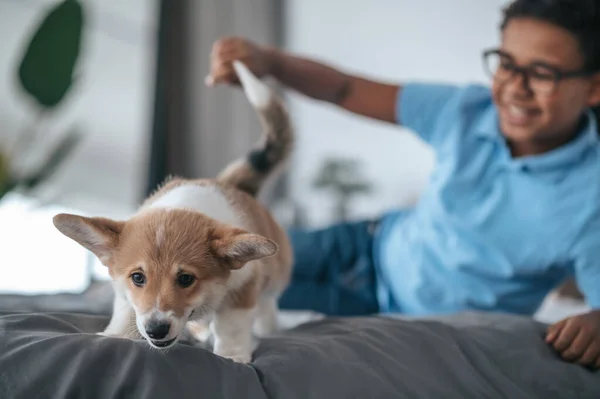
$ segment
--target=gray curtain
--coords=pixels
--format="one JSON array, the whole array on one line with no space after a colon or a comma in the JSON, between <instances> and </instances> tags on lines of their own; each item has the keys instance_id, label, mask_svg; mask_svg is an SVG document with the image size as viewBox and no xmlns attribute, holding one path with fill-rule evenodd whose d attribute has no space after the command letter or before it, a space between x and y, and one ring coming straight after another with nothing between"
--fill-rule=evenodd
<instances>
[{"instance_id":1,"label":"gray curtain","mask_svg":"<svg viewBox=\"0 0 600 399\"><path fill-rule=\"evenodd\" d=\"M282 29L280 25L282 10L281 0L171 0L163 4L164 30L159 36L163 42L163 51L158 64L156 113L164 118L156 117L153 138L155 150L153 156L155 177L150 182L152 186L166 174L172 174L188 177L213 177L230 162L244 155L260 137L261 129L257 116L240 90L225 87L209 88L204 85L204 79L209 71L211 51L214 41L223 36L239 35L264 44L280 45L282 41ZM267 203L284 194L285 175L272 183L261 196ZM161 162L160 150L164 158Z\"/></svg>"}]
</instances>

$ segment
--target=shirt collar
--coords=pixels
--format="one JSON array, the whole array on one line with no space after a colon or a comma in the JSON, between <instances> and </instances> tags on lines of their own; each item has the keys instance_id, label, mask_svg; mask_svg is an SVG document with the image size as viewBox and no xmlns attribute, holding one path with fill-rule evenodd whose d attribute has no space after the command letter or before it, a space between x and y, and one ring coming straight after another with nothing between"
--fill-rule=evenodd
<instances>
[{"instance_id":1,"label":"shirt collar","mask_svg":"<svg viewBox=\"0 0 600 399\"><path fill-rule=\"evenodd\" d=\"M598 123L593 112L590 109L586 114L586 121L575 139L562 146L543 154L527 156L514 159L508 156L507 160L511 166L521 169L526 169L534 171L539 171L563 167L580 161L588 150L599 143ZM504 141L500 131L499 126L497 110L495 106L490 106L483 114L475 126L475 131L478 136L487 139L501 141L504 145Z\"/></svg>"}]
</instances>

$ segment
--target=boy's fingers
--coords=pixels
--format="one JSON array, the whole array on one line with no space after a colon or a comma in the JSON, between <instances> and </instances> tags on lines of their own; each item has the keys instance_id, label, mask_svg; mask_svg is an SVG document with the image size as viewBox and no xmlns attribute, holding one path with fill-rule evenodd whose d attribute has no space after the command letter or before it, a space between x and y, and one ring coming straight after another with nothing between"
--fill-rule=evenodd
<instances>
[{"instance_id":1,"label":"boy's fingers","mask_svg":"<svg viewBox=\"0 0 600 399\"><path fill-rule=\"evenodd\" d=\"M571 344L579 332L579 327L571 324L566 324L561 330L558 336L554 341L553 346L557 351L562 352L568 348Z\"/></svg>"},{"instance_id":2,"label":"boy's fingers","mask_svg":"<svg viewBox=\"0 0 600 399\"><path fill-rule=\"evenodd\" d=\"M206 85L210 87L214 86L215 83L213 78L210 74L206 76L204 80L205 84Z\"/></svg>"},{"instance_id":3,"label":"boy's fingers","mask_svg":"<svg viewBox=\"0 0 600 399\"><path fill-rule=\"evenodd\" d=\"M582 365L587 366L594 366L599 358L600 360L600 344L596 341L589 344L583 355L579 358L577 362Z\"/></svg>"},{"instance_id":4,"label":"boy's fingers","mask_svg":"<svg viewBox=\"0 0 600 399\"><path fill-rule=\"evenodd\" d=\"M248 54L240 49L237 49L229 51L222 53L220 53L219 56L214 58L212 62L219 64L225 64L233 62L235 60L247 58Z\"/></svg>"},{"instance_id":5,"label":"boy's fingers","mask_svg":"<svg viewBox=\"0 0 600 399\"><path fill-rule=\"evenodd\" d=\"M209 75L205 77L205 84L210 87L215 86L219 84L236 84L237 82L236 78L235 78L229 74L220 74L216 75Z\"/></svg>"},{"instance_id":6,"label":"boy's fingers","mask_svg":"<svg viewBox=\"0 0 600 399\"><path fill-rule=\"evenodd\" d=\"M573 340L569 346L562 352L562 356L564 360L573 361L579 359L586 351L592 342L593 337L591 334L585 333L582 329L578 329L579 333Z\"/></svg>"},{"instance_id":7,"label":"boy's fingers","mask_svg":"<svg viewBox=\"0 0 600 399\"><path fill-rule=\"evenodd\" d=\"M237 77L231 63L221 63L212 68L210 75L204 81L210 86L221 83L226 83L231 84L237 82Z\"/></svg>"},{"instance_id":8,"label":"boy's fingers","mask_svg":"<svg viewBox=\"0 0 600 399\"><path fill-rule=\"evenodd\" d=\"M240 41L235 38L229 37L231 38L226 38L218 41L213 44L211 51L211 55L214 56L231 51L235 51L236 48L239 48Z\"/></svg>"},{"instance_id":9,"label":"boy's fingers","mask_svg":"<svg viewBox=\"0 0 600 399\"><path fill-rule=\"evenodd\" d=\"M546 342L550 343L554 341L564 326L566 321L562 321L555 324L551 325L548 329L546 337Z\"/></svg>"}]
</instances>

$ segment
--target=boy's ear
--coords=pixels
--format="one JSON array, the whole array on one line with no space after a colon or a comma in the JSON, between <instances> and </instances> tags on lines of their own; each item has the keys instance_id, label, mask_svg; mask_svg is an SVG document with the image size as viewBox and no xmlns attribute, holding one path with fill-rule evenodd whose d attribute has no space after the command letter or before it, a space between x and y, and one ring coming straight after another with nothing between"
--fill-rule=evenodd
<instances>
[{"instance_id":1,"label":"boy's ear","mask_svg":"<svg viewBox=\"0 0 600 399\"><path fill-rule=\"evenodd\" d=\"M94 253L103 264L108 267L113 264L114 256L124 224L124 222L116 221L109 219L96 217L92 218L63 213L54 216L53 221L54 225L61 233L77 242L84 247Z\"/></svg>"},{"instance_id":2,"label":"boy's ear","mask_svg":"<svg viewBox=\"0 0 600 399\"><path fill-rule=\"evenodd\" d=\"M600 107L600 71L593 76L592 81L592 85L588 98L588 105L591 107Z\"/></svg>"}]
</instances>

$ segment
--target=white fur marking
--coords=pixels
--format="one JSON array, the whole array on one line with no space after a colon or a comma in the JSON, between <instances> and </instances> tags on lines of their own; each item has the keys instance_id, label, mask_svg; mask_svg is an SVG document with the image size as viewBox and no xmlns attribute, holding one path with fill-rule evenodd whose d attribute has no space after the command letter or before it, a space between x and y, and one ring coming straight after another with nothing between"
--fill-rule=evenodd
<instances>
[{"instance_id":1,"label":"white fur marking","mask_svg":"<svg viewBox=\"0 0 600 399\"><path fill-rule=\"evenodd\" d=\"M160 225L162 226L159 226L156 232L156 246L160 248L163 242L164 242L165 234L164 226Z\"/></svg>"},{"instance_id":2,"label":"white fur marking","mask_svg":"<svg viewBox=\"0 0 600 399\"><path fill-rule=\"evenodd\" d=\"M241 218L218 187L212 186L202 186L191 183L176 187L158 198L148 207L152 208L165 208L169 209L178 208L185 208L195 210L223 223L238 227L242 227Z\"/></svg>"},{"instance_id":3,"label":"white fur marking","mask_svg":"<svg viewBox=\"0 0 600 399\"><path fill-rule=\"evenodd\" d=\"M170 320L174 318L174 311L170 310L165 312L166 311L163 311L159 310L158 303L159 302L157 299L157 306L152 309L148 312L142 315L148 317L149 317L160 320Z\"/></svg>"},{"instance_id":4,"label":"white fur marking","mask_svg":"<svg viewBox=\"0 0 600 399\"><path fill-rule=\"evenodd\" d=\"M271 96L272 96L270 88L253 74L244 64L237 60L233 62L233 66L240 81L244 89L246 95L250 103L257 108L264 108L268 106L271 100Z\"/></svg>"},{"instance_id":5,"label":"white fur marking","mask_svg":"<svg viewBox=\"0 0 600 399\"><path fill-rule=\"evenodd\" d=\"M191 332L194 338L202 343L206 343L209 339L211 335L210 322L209 320L196 320L188 322L188 326L189 326L193 329Z\"/></svg>"}]
</instances>

